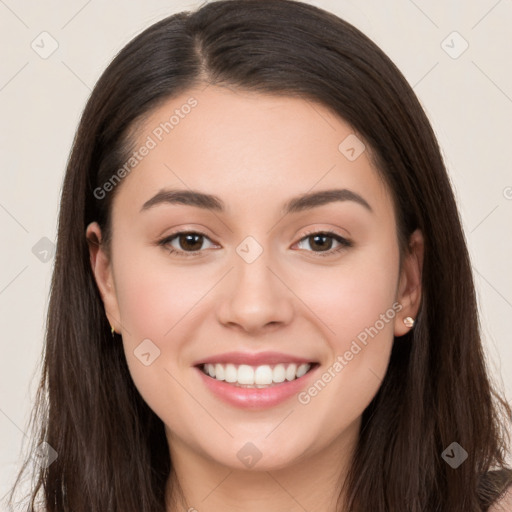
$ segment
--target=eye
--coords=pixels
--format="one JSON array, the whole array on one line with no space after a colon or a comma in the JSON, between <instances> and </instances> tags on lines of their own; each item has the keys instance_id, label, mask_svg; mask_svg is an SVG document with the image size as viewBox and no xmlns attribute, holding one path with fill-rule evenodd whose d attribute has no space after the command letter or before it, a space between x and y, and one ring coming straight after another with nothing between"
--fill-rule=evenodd
<instances>
[{"instance_id":1,"label":"eye","mask_svg":"<svg viewBox=\"0 0 512 512\"><path fill-rule=\"evenodd\" d=\"M166 248L169 253L181 257L193 257L201 255L204 249L203 244L207 239L210 242L211 246L215 246L206 234L195 231L181 231L170 235L159 241L158 245ZM315 253L319 256L329 256L339 252L353 245L351 242L340 235L332 231L320 231L318 232L309 232L299 241L297 245L307 242L310 248L309 252ZM333 248L333 244L338 244L338 246Z\"/></svg>"},{"instance_id":2,"label":"eye","mask_svg":"<svg viewBox=\"0 0 512 512\"><path fill-rule=\"evenodd\" d=\"M310 232L297 243L300 244L306 241L312 250L311 252L317 253L320 256L328 256L339 252L353 245L350 241L332 231L322 231L318 232ZM339 243L338 247L332 248L333 243ZM313 250L318 249L320 250Z\"/></svg>"},{"instance_id":3,"label":"eye","mask_svg":"<svg viewBox=\"0 0 512 512\"><path fill-rule=\"evenodd\" d=\"M199 255L204 247L203 246L204 241L210 239L204 233L192 231L181 231L173 234L159 241L158 245L162 246L167 248L170 254L174 254L178 256L190 257Z\"/></svg>"}]
</instances>

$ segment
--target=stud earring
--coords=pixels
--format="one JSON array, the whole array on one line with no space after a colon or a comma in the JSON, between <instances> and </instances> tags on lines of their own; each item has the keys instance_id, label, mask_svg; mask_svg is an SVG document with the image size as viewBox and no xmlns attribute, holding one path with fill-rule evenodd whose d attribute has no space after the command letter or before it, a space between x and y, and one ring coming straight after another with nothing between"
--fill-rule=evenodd
<instances>
[{"instance_id":1,"label":"stud earring","mask_svg":"<svg viewBox=\"0 0 512 512\"><path fill-rule=\"evenodd\" d=\"M411 317L407 317L403 319L404 324L408 327L413 327L415 323L415 320Z\"/></svg>"},{"instance_id":2,"label":"stud earring","mask_svg":"<svg viewBox=\"0 0 512 512\"><path fill-rule=\"evenodd\" d=\"M113 326L111 326L111 332L112 338L116 337L114 336L115 334L115 330Z\"/></svg>"}]
</instances>

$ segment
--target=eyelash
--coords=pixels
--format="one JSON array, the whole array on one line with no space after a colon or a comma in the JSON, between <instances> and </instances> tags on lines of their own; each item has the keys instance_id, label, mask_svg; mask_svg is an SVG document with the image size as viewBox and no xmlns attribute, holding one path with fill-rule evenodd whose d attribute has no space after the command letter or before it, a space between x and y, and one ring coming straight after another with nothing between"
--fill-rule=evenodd
<instances>
[{"instance_id":1,"label":"eyelash","mask_svg":"<svg viewBox=\"0 0 512 512\"><path fill-rule=\"evenodd\" d=\"M299 243L313 235L325 235L337 241L340 245L339 247L325 251L308 251L316 254L321 257L330 256L348 248L353 246L352 242L332 231L311 231L304 234L304 235L299 241ZM158 241L158 245L165 247L172 243L170 242L180 235L199 235L209 239L209 238L206 234L199 231L179 231L168 236ZM172 248L168 249L169 253L181 257L194 257L199 256L202 251L201 250L195 251L182 251L171 247Z\"/></svg>"}]
</instances>

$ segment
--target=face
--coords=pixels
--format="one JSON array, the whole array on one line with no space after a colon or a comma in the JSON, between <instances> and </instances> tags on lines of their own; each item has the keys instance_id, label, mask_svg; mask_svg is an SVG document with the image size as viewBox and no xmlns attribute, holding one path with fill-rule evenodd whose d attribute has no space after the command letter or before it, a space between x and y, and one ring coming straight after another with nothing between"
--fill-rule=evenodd
<instances>
[{"instance_id":1,"label":"face","mask_svg":"<svg viewBox=\"0 0 512 512\"><path fill-rule=\"evenodd\" d=\"M112 212L111 256L91 244L91 262L110 323L121 334L130 374L145 401L164 422L172 455L186 452L207 461L234 468L250 467L257 460L257 469L281 468L334 448L341 449L359 425L361 414L378 390L387 367L394 336L400 336L409 330L402 319L416 314L419 305L421 254L410 252L400 269L396 222L391 196L370 162L369 155L349 125L322 106L299 98L271 96L212 86L175 97L152 113L138 132L134 158L116 192ZM86 236L102 238L97 223L89 225ZM421 233L414 233L415 247L421 247Z\"/></svg>"}]
</instances>

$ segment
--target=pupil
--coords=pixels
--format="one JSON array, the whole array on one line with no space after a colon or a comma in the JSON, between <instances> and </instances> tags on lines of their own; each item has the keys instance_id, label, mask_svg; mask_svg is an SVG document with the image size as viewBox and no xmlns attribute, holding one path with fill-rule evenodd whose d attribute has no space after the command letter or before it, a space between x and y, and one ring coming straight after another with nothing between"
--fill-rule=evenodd
<instances>
[{"instance_id":1,"label":"pupil","mask_svg":"<svg viewBox=\"0 0 512 512\"><path fill-rule=\"evenodd\" d=\"M184 235L180 235L180 244L182 248L191 250L192 251L198 250L201 248L202 244L202 235L198 234L188 234ZM192 239L196 239L195 242L191 241ZM184 239L186 243L181 243L183 242ZM199 243L198 241L199 238Z\"/></svg>"},{"instance_id":2,"label":"pupil","mask_svg":"<svg viewBox=\"0 0 512 512\"><path fill-rule=\"evenodd\" d=\"M332 239L326 235L316 234L318 235L314 235L311 237L314 241L314 243L310 244L313 249L314 247L312 246L316 245L320 247L320 249L325 249L329 250L331 245L332 245ZM317 241L318 239L322 239L324 243L324 245L321 244L323 243L318 244ZM325 247L325 241L327 238L329 242L327 247Z\"/></svg>"}]
</instances>

